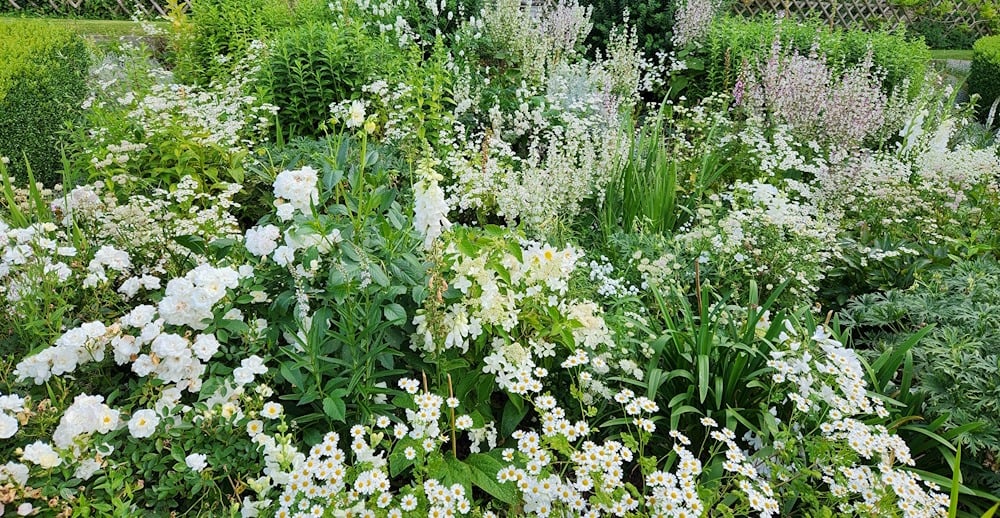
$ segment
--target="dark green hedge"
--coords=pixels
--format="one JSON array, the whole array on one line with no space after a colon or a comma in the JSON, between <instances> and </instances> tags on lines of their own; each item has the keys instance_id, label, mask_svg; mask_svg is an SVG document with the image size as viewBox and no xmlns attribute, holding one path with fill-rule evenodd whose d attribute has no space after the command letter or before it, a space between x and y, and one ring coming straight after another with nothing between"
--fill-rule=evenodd
<instances>
[{"instance_id":1,"label":"dark green hedge","mask_svg":"<svg viewBox=\"0 0 1000 518\"><path fill-rule=\"evenodd\" d=\"M1000 35L983 37L977 40L973 46L973 55L968 82L968 89L970 94L979 94L980 98L979 105L981 112L985 114L990 109L991 105L1000 95Z\"/></svg>"},{"instance_id":2,"label":"dark green hedge","mask_svg":"<svg viewBox=\"0 0 1000 518\"><path fill-rule=\"evenodd\" d=\"M37 180L50 184L61 181L61 132L65 122L80 115L82 103L87 93L86 81L89 65L89 54L83 41L77 35L35 22L21 23L0 23L0 156L11 158L10 170L16 175L24 174L29 163Z\"/></svg>"}]
</instances>

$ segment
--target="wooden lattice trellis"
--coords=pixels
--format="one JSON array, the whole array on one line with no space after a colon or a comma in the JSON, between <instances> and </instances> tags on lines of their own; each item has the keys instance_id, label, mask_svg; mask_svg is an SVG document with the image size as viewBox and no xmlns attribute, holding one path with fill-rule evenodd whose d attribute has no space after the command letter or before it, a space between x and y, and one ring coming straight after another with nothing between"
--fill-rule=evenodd
<instances>
[{"instance_id":1,"label":"wooden lattice trellis","mask_svg":"<svg viewBox=\"0 0 1000 518\"><path fill-rule=\"evenodd\" d=\"M914 10L894 5L887 0L737 0L733 5L733 12L746 17L783 12L796 17L817 16L830 24L845 27L863 27L870 30L875 29L887 23L891 26L902 24L907 25L919 18ZM948 2L948 13L938 17L943 23L968 26L975 34L982 36L990 33L989 23L980 17L976 7L965 2L946 0L931 0L931 9L936 8L944 2Z\"/></svg>"},{"instance_id":2,"label":"wooden lattice trellis","mask_svg":"<svg viewBox=\"0 0 1000 518\"><path fill-rule=\"evenodd\" d=\"M70 13L81 9L85 0L6 0L7 4L15 10L37 8L50 8L57 11ZM166 15L165 0L143 0L139 1L131 0L116 0L118 12L126 16L133 14L137 6L145 15L158 16Z\"/></svg>"}]
</instances>

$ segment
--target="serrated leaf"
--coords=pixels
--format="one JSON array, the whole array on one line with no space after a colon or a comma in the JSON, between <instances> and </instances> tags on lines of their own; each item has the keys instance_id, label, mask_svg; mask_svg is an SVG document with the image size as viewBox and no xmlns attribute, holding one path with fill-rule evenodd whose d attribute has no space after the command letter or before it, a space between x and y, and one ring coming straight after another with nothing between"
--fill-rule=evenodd
<instances>
[{"instance_id":1,"label":"serrated leaf","mask_svg":"<svg viewBox=\"0 0 1000 518\"><path fill-rule=\"evenodd\" d=\"M328 396L323 401L323 409L325 414L332 419L342 422L345 422L346 418L346 405L343 399L335 398Z\"/></svg>"}]
</instances>

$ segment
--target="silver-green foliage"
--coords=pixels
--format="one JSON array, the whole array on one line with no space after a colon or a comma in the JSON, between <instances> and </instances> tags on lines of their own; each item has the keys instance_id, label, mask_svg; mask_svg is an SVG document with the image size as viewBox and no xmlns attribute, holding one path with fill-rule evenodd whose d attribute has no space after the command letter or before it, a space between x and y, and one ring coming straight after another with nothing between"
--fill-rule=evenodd
<instances>
[{"instance_id":1,"label":"silver-green foliage","mask_svg":"<svg viewBox=\"0 0 1000 518\"><path fill-rule=\"evenodd\" d=\"M994 491L1000 489L999 466L996 459L1000 452L1000 264L994 258L982 258L957 264L930 274L911 289L862 296L850 305L848 311L860 336L857 342L886 350L897 347L923 326L930 324L936 325L913 349L914 392L925 397L924 416L928 421L944 417L945 428L953 429L979 423L960 437L965 448L976 457L985 469L979 474Z\"/></svg>"}]
</instances>

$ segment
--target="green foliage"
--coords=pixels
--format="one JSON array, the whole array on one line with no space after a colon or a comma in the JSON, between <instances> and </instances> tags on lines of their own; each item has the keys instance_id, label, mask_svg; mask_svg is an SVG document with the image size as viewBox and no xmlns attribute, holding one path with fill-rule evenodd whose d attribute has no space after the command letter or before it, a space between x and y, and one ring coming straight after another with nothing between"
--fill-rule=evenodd
<instances>
[{"instance_id":1,"label":"green foliage","mask_svg":"<svg viewBox=\"0 0 1000 518\"><path fill-rule=\"evenodd\" d=\"M643 0L639 1L619 0L583 0L583 4L590 4L593 8L591 19L594 25L586 43L593 49L605 49L612 33L616 26L621 26L625 24L624 13L628 12L630 24L634 25L639 41L640 48L647 56L654 56L661 52L669 52L673 47L671 41L675 2L671 0Z\"/></svg>"},{"instance_id":2,"label":"green foliage","mask_svg":"<svg viewBox=\"0 0 1000 518\"><path fill-rule=\"evenodd\" d=\"M627 153L620 157L611 181L606 189L600 212L600 223L607 237L619 229L641 229L652 232L667 233L674 231L683 223L691 220L706 194L712 190L729 168L725 155L727 150L720 146L715 145L721 124L702 124L688 119L681 108L677 114L673 105L665 103L657 114L637 128L627 127L626 132L634 135ZM696 154L687 150L693 146L700 150Z\"/></svg>"},{"instance_id":3,"label":"green foliage","mask_svg":"<svg viewBox=\"0 0 1000 518\"><path fill-rule=\"evenodd\" d=\"M735 84L743 63L750 63L767 56L777 31L780 31L783 48L796 48L800 54L807 55L814 44L818 45L817 52L824 55L838 73L862 61L870 48L875 66L884 69L886 74L882 91L889 92L898 87L907 87L909 95L914 95L919 91L930 61L930 51L922 41L908 39L903 31L887 31L867 32L860 30L833 30L817 21L798 23L783 22L779 24L772 20L762 19L748 21L738 17L719 17L712 25L704 41L703 52L707 81L704 85L705 91L730 91Z\"/></svg>"},{"instance_id":4,"label":"green foliage","mask_svg":"<svg viewBox=\"0 0 1000 518\"><path fill-rule=\"evenodd\" d=\"M369 37L357 24L339 25L312 23L282 31L275 35L266 73L272 103L279 107L278 119L282 132L287 136L320 136L324 132L320 129L330 117L330 104L350 98L360 90L376 67L382 70L398 59L398 50L377 39Z\"/></svg>"},{"instance_id":5,"label":"green foliage","mask_svg":"<svg viewBox=\"0 0 1000 518\"><path fill-rule=\"evenodd\" d=\"M751 281L746 307L732 305L730 300L723 299L708 285L695 285L695 300L675 289L652 288L655 304L647 322L639 321L634 324L652 352L643 368L645 380L629 382L640 388L639 392L657 402L670 429L682 431L696 442L703 438L704 429L698 420L708 416L741 435L748 430L764 434L776 424L768 410L772 373L766 365L776 337L783 331L784 311L772 316L771 311L783 288L774 291L766 301L760 300L756 284Z\"/></svg>"},{"instance_id":6,"label":"green foliage","mask_svg":"<svg viewBox=\"0 0 1000 518\"><path fill-rule=\"evenodd\" d=\"M421 241L403 211L393 179L397 172L389 168L390 160L362 141L345 138L330 140L326 155L319 161L322 187L314 218L309 218L312 230L323 236L335 235L332 252L337 263L317 279L310 295L317 308L306 323L294 316L298 288L288 281L289 290L277 295L268 318L276 337L279 329L293 335L298 346L282 348L280 374L282 399L296 403L290 413L311 439L334 427L345 427L349 415L369 417L390 411L386 396L396 391L388 385L403 373L403 353L410 323L407 315L414 312L420 292L424 285L425 267L415 254ZM278 268L265 272L268 279L287 279L288 269ZM321 257L315 246L306 249L307 259ZM295 162L294 157L286 156L285 160Z\"/></svg>"},{"instance_id":7,"label":"green foliage","mask_svg":"<svg viewBox=\"0 0 1000 518\"><path fill-rule=\"evenodd\" d=\"M978 36L969 26L957 24L932 16L918 18L907 27L909 32L923 37L927 45L932 49L970 49Z\"/></svg>"},{"instance_id":8,"label":"green foliage","mask_svg":"<svg viewBox=\"0 0 1000 518\"><path fill-rule=\"evenodd\" d=\"M241 59L253 41L265 41L281 29L299 26L305 23L330 19L326 3L320 0L303 0L299 2L288 2L284 0L194 0L190 5L189 15L191 27L175 25L176 51L174 58L175 72L182 81L207 84L213 79L222 79L227 76L233 64Z\"/></svg>"},{"instance_id":9,"label":"green foliage","mask_svg":"<svg viewBox=\"0 0 1000 518\"><path fill-rule=\"evenodd\" d=\"M980 98L979 105L981 114L985 114L989 111L992 104L1000 95L1000 35L979 38L973 46L973 57L970 70L970 74L967 82L969 94L978 94Z\"/></svg>"},{"instance_id":10,"label":"green foliage","mask_svg":"<svg viewBox=\"0 0 1000 518\"><path fill-rule=\"evenodd\" d=\"M935 324L935 328L912 349L912 384L915 395L926 399L923 410L927 420L943 424L943 430L962 430L958 436L970 454L968 466L973 475L967 485L983 484L992 492L1000 491L1000 467L996 460L1000 452L1000 335L998 329L1000 310L1000 264L993 258L982 258L958 263L929 275L910 290L894 290L881 294L864 295L848 306L858 343L883 351L897 350L900 344L908 340L916 329L926 324Z\"/></svg>"},{"instance_id":11,"label":"green foliage","mask_svg":"<svg viewBox=\"0 0 1000 518\"><path fill-rule=\"evenodd\" d=\"M41 23L20 23L16 24L0 24L0 157L9 157L11 173L21 178L30 166L39 181L51 185L61 180L60 132L65 122L77 118L86 92L86 76L89 65L88 51L83 41L68 31L58 30Z\"/></svg>"}]
</instances>

